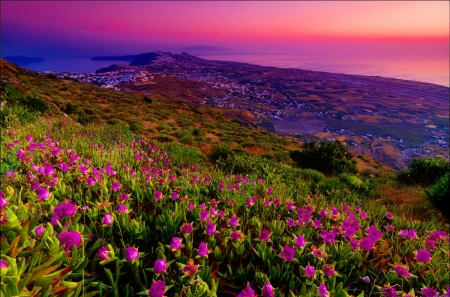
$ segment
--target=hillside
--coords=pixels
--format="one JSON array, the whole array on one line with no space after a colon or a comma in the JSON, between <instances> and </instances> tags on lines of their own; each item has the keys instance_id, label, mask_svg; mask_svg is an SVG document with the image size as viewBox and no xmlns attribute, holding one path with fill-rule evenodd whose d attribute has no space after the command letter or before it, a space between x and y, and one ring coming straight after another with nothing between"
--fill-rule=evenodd
<instances>
[{"instance_id":1,"label":"hillside","mask_svg":"<svg viewBox=\"0 0 450 297\"><path fill-rule=\"evenodd\" d=\"M449 295L449 229L442 216L423 199L422 188L400 186L374 161L361 156L357 160L371 169L363 174L328 176L314 170L297 168L284 163L288 149L299 149L297 142L227 119L214 109L189 107L184 101L144 98L138 95L103 89L93 85L25 71L2 60L2 98L7 102L2 110L2 119L0 213L0 291L3 296L164 296L264 296L289 297L312 296L393 296L398 294L424 296ZM224 136L230 137L227 149L216 151L215 160L202 154L217 147ZM410 200L400 202L394 194Z\"/></svg>"}]
</instances>

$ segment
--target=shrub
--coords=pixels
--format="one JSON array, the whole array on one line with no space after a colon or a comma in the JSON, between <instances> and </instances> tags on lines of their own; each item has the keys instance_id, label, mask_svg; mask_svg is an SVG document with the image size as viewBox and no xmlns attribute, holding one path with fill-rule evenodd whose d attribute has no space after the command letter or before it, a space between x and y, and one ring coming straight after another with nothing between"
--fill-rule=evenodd
<instances>
[{"instance_id":1,"label":"shrub","mask_svg":"<svg viewBox=\"0 0 450 297\"><path fill-rule=\"evenodd\" d=\"M302 169L298 171L300 175L303 179L312 181L317 183L326 179L323 173L320 172L312 169Z\"/></svg>"},{"instance_id":2,"label":"shrub","mask_svg":"<svg viewBox=\"0 0 450 297\"><path fill-rule=\"evenodd\" d=\"M156 140L160 142L173 142L175 139L172 137L167 135L161 134L153 138Z\"/></svg>"},{"instance_id":3,"label":"shrub","mask_svg":"<svg viewBox=\"0 0 450 297\"><path fill-rule=\"evenodd\" d=\"M408 184L418 184L426 186L430 186L434 184L442 177L447 173L450 173L450 163L444 159L439 158L426 159L428 160L414 159L409 165L409 171L402 171L397 174L397 180L403 183Z\"/></svg>"},{"instance_id":4,"label":"shrub","mask_svg":"<svg viewBox=\"0 0 450 297\"><path fill-rule=\"evenodd\" d=\"M329 175L337 175L343 173L357 173L356 161L353 158L353 154L347 149L343 143L339 141L329 142L325 141L319 143L312 141L310 142L304 143L302 151L295 150L290 152L290 155L293 161L296 162L299 167L314 169Z\"/></svg>"},{"instance_id":5,"label":"shrub","mask_svg":"<svg viewBox=\"0 0 450 297\"><path fill-rule=\"evenodd\" d=\"M153 102L153 100L151 98L144 96L143 101L149 104L152 104Z\"/></svg>"},{"instance_id":6,"label":"shrub","mask_svg":"<svg viewBox=\"0 0 450 297\"><path fill-rule=\"evenodd\" d=\"M450 217L450 209L449 205L450 199L450 193L449 184L450 182L449 177L449 173L447 173L436 182L430 189L425 191L426 194L431 204L443 212Z\"/></svg>"},{"instance_id":7,"label":"shrub","mask_svg":"<svg viewBox=\"0 0 450 297\"><path fill-rule=\"evenodd\" d=\"M227 148L223 147L220 147L215 150L211 152L207 155L208 160L212 163L215 164L220 158L224 159L224 160L228 158L228 156L232 153Z\"/></svg>"},{"instance_id":8,"label":"shrub","mask_svg":"<svg viewBox=\"0 0 450 297\"><path fill-rule=\"evenodd\" d=\"M193 142L192 137L188 135L184 135L186 136L181 137L180 142L186 144L192 144Z\"/></svg>"}]
</instances>

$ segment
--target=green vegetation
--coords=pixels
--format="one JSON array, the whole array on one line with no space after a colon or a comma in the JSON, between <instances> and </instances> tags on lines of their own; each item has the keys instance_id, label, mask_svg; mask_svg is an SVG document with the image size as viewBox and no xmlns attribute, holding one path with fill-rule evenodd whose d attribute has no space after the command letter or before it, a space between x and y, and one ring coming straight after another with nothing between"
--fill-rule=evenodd
<instances>
[{"instance_id":1,"label":"green vegetation","mask_svg":"<svg viewBox=\"0 0 450 297\"><path fill-rule=\"evenodd\" d=\"M353 158L341 143L308 144L299 152L297 144L286 139L240 126L235 122L172 112L181 105L154 99L144 112L138 109L138 117L128 115L132 105L142 98L57 79L51 79L31 73L15 73L30 89L22 91L36 96L44 90L57 98L45 113L8 101L5 107L10 110L2 137L0 156L0 295L5 296L122 296L135 297L139 295L184 297L205 296L269 296L280 297L321 296L346 297L448 294L448 274L449 232L440 213L431 209L424 220L414 216L413 209L430 208L427 200L416 200L415 204L400 207L387 190L412 190L385 175L357 174ZM438 207L448 196L448 173L427 193L432 204ZM317 158L318 170L288 165L287 150L295 156ZM55 91L60 83L67 84L67 92L81 93L82 88L90 88L82 97ZM211 134L229 138L227 145L211 144ZM97 122L86 122L83 117L98 116ZM110 94L122 104L107 101ZM22 116L24 109L32 116L32 120ZM8 92L9 84L2 93L3 100ZM83 104L77 100L88 100L91 104ZM261 155L249 153L256 148ZM17 84L17 95L23 94ZM63 114L70 110L70 118Z\"/></svg>"},{"instance_id":2,"label":"green vegetation","mask_svg":"<svg viewBox=\"0 0 450 297\"><path fill-rule=\"evenodd\" d=\"M447 173L437 181L430 189L425 191L429 200L433 206L440 210L449 216L450 216L450 186L449 173Z\"/></svg>"},{"instance_id":3,"label":"green vegetation","mask_svg":"<svg viewBox=\"0 0 450 297\"><path fill-rule=\"evenodd\" d=\"M296 151L291 151L290 155L293 161L300 167L314 169L329 175L338 175L342 173L357 173L356 162L353 155L349 151L342 142L338 141L330 142L325 142L323 141L319 143L312 141L310 142L304 143L302 151L294 150Z\"/></svg>"},{"instance_id":4,"label":"green vegetation","mask_svg":"<svg viewBox=\"0 0 450 297\"><path fill-rule=\"evenodd\" d=\"M413 185L418 184L425 186L430 186L434 184L442 177L446 174L450 172L450 164L447 160L440 158L434 158L425 160L419 159L414 159L409 165L409 171L403 171L398 173L397 178L400 182Z\"/></svg>"}]
</instances>

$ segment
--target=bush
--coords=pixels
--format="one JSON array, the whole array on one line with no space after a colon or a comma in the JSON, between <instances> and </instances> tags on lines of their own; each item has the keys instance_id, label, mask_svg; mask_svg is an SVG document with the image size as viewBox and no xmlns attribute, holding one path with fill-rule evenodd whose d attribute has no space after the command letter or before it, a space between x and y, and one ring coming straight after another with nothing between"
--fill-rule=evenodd
<instances>
[{"instance_id":1,"label":"bush","mask_svg":"<svg viewBox=\"0 0 450 297\"><path fill-rule=\"evenodd\" d=\"M317 183L322 181L326 179L323 173L320 172L312 169L303 169L299 170L299 172L300 175L303 179L312 181Z\"/></svg>"},{"instance_id":2,"label":"bush","mask_svg":"<svg viewBox=\"0 0 450 297\"><path fill-rule=\"evenodd\" d=\"M446 174L450 172L450 163L444 159L438 158L426 159L428 160L414 159L409 165L409 171L402 171L397 174L397 181L407 184L419 184L425 186L430 186L436 184L437 181Z\"/></svg>"},{"instance_id":3,"label":"bush","mask_svg":"<svg viewBox=\"0 0 450 297\"><path fill-rule=\"evenodd\" d=\"M211 152L207 155L208 160L212 163L215 164L220 158L224 159L224 160L228 158L228 156L232 153L228 149L223 147L220 147L215 150Z\"/></svg>"},{"instance_id":4,"label":"bush","mask_svg":"<svg viewBox=\"0 0 450 297\"><path fill-rule=\"evenodd\" d=\"M152 104L153 100L150 98L145 96L143 99L143 101L149 104Z\"/></svg>"},{"instance_id":5,"label":"bush","mask_svg":"<svg viewBox=\"0 0 450 297\"><path fill-rule=\"evenodd\" d=\"M432 205L440 210L447 215L450 216L450 209L449 205L450 199L450 195L449 182L450 184L449 176L449 172L442 177L432 186L430 190L426 190L425 192L429 200Z\"/></svg>"},{"instance_id":6,"label":"bush","mask_svg":"<svg viewBox=\"0 0 450 297\"><path fill-rule=\"evenodd\" d=\"M329 142L326 141L318 143L313 141L311 142L304 143L302 151L295 150L290 152L290 155L293 161L301 168L308 168L317 170L328 175L337 175L343 173L351 173L353 174L358 172L356 165L356 162L353 158L353 154L347 149L343 143L339 141Z\"/></svg>"}]
</instances>

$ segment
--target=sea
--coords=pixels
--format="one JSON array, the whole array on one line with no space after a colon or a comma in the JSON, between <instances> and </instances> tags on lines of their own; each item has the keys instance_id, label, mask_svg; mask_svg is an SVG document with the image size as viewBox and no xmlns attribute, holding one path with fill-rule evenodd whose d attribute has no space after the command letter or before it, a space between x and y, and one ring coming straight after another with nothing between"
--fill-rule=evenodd
<instances>
[{"instance_id":1,"label":"sea","mask_svg":"<svg viewBox=\"0 0 450 297\"><path fill-rule=\"evenodd\" d=\"M431 83L443 86L450 87L449 60L430 57L418 59L399 58L360 58L356 57L346 58L337 58L325 56L284 55L198 55L198 57L209 60L216 60L242 62L266 66L271 66L285 68L293 68L326 72L375 76L412 80ZM127 64L127 61L94 61L87 58L68 58L64 59L47 59L42 62L37 62L22 66L28 69L36 71L74 72L79 73L95 73L96 70L114 64Z\"/></svg>"}]
</instances>

